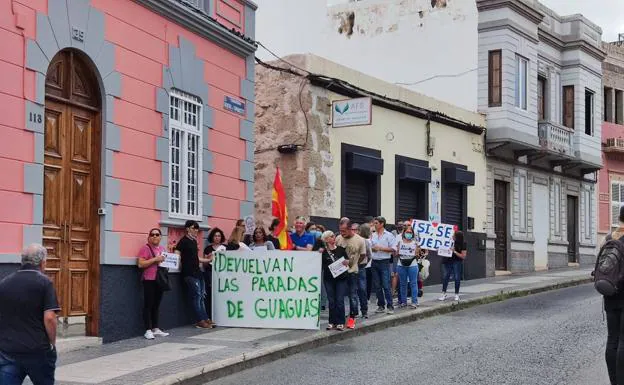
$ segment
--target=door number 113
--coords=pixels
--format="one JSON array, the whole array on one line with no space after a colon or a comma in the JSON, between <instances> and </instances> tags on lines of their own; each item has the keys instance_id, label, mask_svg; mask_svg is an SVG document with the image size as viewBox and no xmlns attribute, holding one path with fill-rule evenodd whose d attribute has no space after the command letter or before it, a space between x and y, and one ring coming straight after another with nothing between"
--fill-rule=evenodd
<instances>
[{"instance_id":1,"label":"door number 113","mask_svg":"<svg viewBox=\"0 0 624 385\"><path fill-rule=\"evenodd\" d=\"M42 123L43 119L42 115L43 114L30 112L29 115L29 121L31 122L38 123Z\"/></svg>"}]
</instances>

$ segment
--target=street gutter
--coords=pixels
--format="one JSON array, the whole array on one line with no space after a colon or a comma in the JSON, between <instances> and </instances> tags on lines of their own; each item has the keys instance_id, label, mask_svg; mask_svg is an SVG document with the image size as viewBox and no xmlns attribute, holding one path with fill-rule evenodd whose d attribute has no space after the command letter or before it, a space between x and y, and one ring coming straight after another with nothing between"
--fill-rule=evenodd
<instances>
[{"instance_id":1,"label":"street gutter","mask_svg":"<svg viewBox=\"0 0 624 385\"><path fill-rule=\"evenodd\" d=\"M594 280L590 277L580 277L565 281L521 289L504 289L497 293L487 295L477 298L463 300L459 302L447 302L420 309L406 311L361 323L356 329L342 332L326 331L294 341L276 345L260 350L205 365L178 373L147 383L146 385L200 385L245 370L313 349L388 328L405 324L423 319L468 309L473 307L531 295L590 283Z\"/></svg>"}]
</instances>

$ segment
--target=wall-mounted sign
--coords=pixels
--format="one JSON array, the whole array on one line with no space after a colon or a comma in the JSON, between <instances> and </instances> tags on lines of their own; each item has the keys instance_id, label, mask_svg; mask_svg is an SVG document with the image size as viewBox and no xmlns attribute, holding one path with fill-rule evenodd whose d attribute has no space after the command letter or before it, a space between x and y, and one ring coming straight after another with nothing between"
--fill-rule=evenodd
<instances>
[{"instance_id":1,"label":"wall-mounted sign","mask_svg":"<svg viewBox=\"0 0 624 385\"><path fill-rule=\"evenodd\" d=\"M245 113L245 103L242 101L235 98L229 96L225 96L224 101L224 108L227 110L237 114L244 115Z\"/></svg>"},{"instance_id":2,"label":"wall-mounted sign","mask_svg":"<svg viewBox=\"0 0 624 385\"><path fill-rule=\"evenodd\" d=\"M372 124L372 100L369 96L364 98L361 98L342 100L332 102L332 128L342 127L368 125Z\"/></svg>"}]
</instances>

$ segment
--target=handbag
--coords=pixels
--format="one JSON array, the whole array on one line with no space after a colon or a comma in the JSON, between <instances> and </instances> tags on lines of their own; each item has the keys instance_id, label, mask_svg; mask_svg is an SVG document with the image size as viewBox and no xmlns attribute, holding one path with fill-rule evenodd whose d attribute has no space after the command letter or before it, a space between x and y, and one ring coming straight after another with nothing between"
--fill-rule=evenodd
<instances>
[{"instance_id":1,"label":"handbag","mask_svg":"<svg viewBox=\"0 0 624 385\"><path fill-rule=\"evenodd\" d=\"M400 258L400 262L402 266L406 267L410 267L412 263L415 259L415 257L413 258L406 259L404 258Z\"/></svg>"},{"instance_id":2,"label":"handbag","mask_svg":"<svg viewBox=\"0 0 624 385\"><path fill-rule=\"evenodd\" d=\"M163 267L158 266L156 276L156 280L155 280L158 287L163 291L169 291L171 290L171 286L169 280L168 269ZM147 245L151 253L153 258L155 258L155 255L151 247L152 246Z\"/></svg>"}]
</instances>

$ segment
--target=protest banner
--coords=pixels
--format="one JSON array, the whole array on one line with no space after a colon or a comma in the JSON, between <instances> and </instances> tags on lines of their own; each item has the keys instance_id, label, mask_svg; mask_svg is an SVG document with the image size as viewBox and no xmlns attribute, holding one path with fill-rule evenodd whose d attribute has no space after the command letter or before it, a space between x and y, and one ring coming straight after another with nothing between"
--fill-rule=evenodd
<instances>
[{"instance_id":1,"label":"protest banner","mask_svg":"<svg viewBox=\"0 0 624 385\"><path fill-rule=\"evenodd\" d=\"M255 251L245 250L245 251L214 252L212 295L213 310L212 319L218 326L287 329L309 329L318 330L319 325L321 282L320 278L321 268L321 257L317 252L287 251Z\"/></svg>"},{"instance_id":2,"label":"protest banner","mask_svg":"<svg viewBox=\"0 0 624 385\"><path fill-rule=\"evenodd\" d=\"M161 267L177 270L179 269L180 256L174 253L165 253L167 252L161 254L165 257L165 260L158 265Z\"/></svg>"},{"instance_id":3,"label":"protest banner","mask_svg":"<svg viewBox=\"0 0 624 385\"><path fill-rule=\"evenodd\" d=\"M453 235L456 230L456 226L453 225L421 220L413 220L412 225L415 233L418 234L420 248L423 249L435 251L441 256L446 257L451 257L454 244Z\"/></svg>"}]
</instances>

